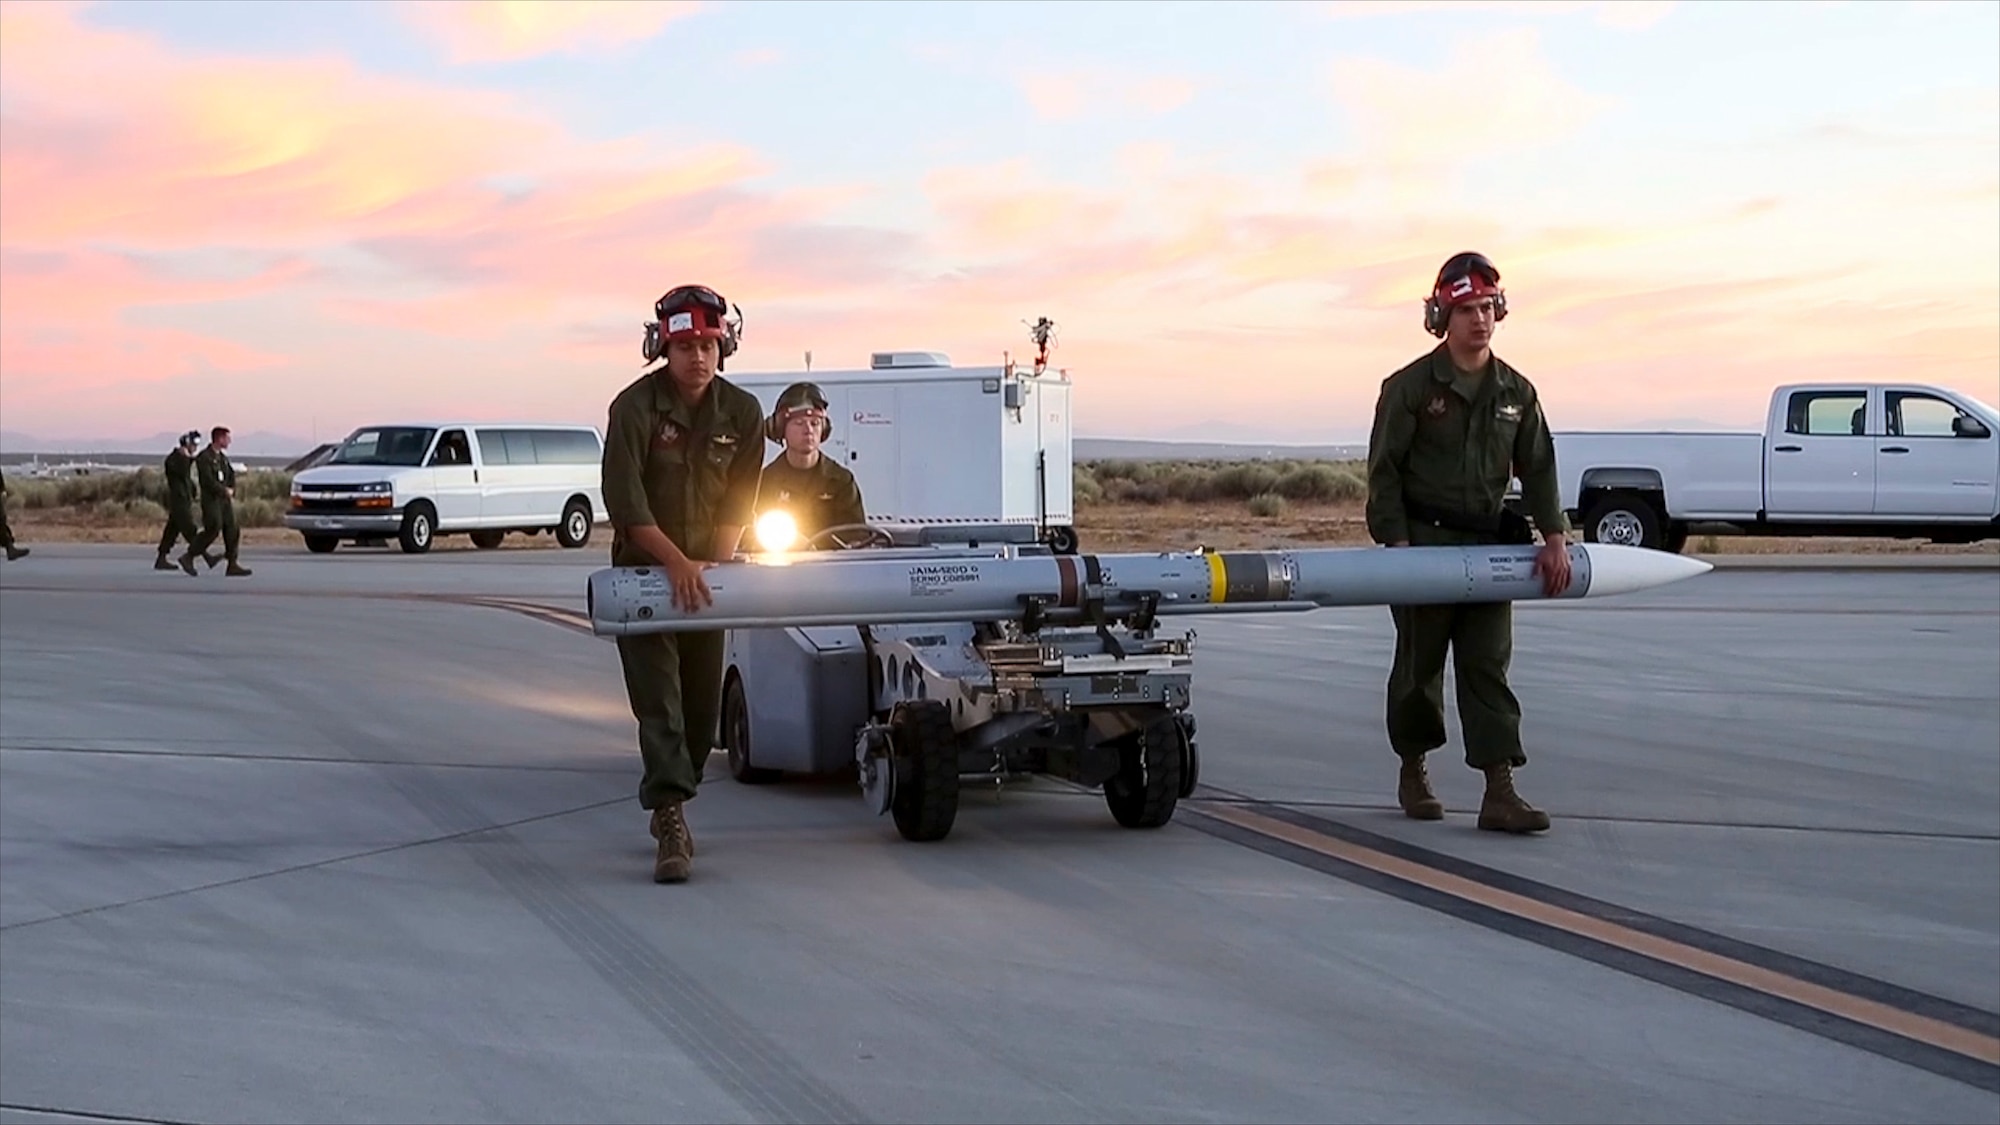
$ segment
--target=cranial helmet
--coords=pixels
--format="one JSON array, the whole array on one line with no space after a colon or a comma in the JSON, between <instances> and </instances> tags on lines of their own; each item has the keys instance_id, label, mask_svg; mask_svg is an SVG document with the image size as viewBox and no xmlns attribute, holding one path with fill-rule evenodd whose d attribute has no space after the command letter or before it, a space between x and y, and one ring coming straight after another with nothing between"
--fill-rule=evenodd
<instances>
[{"instance_id":1,"label":"cranial helmet","mask_svg":"<svg viewBox=\"0 0 2000 1125\"><path fill-rule=\"evenodd\" d=\"M182 447L198 445L202 436L201 431L197 429L192 429L180 435L177 443Z\"/></svg>"},{"instance_id":2,"label":"cranial helmet","mask_svg":"<svg viewBox=\"0 0 2000 1125\"><path fill-rule=\"evenodd\" d=\"M718 371L737 349L741 333L741 310L737 307L734 321L729 318L731 307L725 299L711 288L699 285L683 285L670 290L655 302L655 320L645 325L646 334L641 348L646 363L654 362L666 353L668 342L677 338L713 338L719 341Z\"/></svg>"},{"instance_id":3,"label":"cranial helmet","mask_svg":"<svg viewBox=\"0 0 2000 1125\"><path fill-rule=\"evenodd\" d=\"M807 410L820 411L820 441L826 441L831 432L831 423L824 413L828 406L828 399L816 384L809 382L799 382L789 386L779 395L771 415L766 419L765 432L767 440L783 445L785 428L792 413Z\"/></svg>"},{"instance_id":4,"label":"cranial helmet","mask_svg":"<svg viewBox=\"0 0 2000 1125\"><path fill-rule=\"evenodd\" d=\"M1494 298L1495 323L1506 318L1507 306L1504 290L1500 286L1500 272L1484 255L1476 252L1462 252L1449 258L1439 270L1431 295L1424 302L1424 326L1432 335L1441 338L1445 335L1451 309L1457 304L1477 298L1490 296Z\"/></svg>"}]
</instances>

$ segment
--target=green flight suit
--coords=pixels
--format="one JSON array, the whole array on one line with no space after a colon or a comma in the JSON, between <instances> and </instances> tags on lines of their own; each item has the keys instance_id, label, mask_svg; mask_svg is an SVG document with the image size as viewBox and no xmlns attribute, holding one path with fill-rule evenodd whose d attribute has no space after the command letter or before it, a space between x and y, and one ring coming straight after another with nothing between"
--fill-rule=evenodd
<instances>
[{"instance_id":1,"label":"green flight suit","mask_svg":"<svg viewBox=\"0 0 2000 1125\"><path fill-rule=\"evenodd\" d=\"M185 540L191 549L200 535L195 521L196 489L194 477L195 458L178 446L164 458L166 522L157 552L163 559L178 540Z\"/></svg>"},{"instance_id":2,"label":"green flight suit","mask_svg":"<svg viewBox=\"0 0 2000 1125\"><path fill-rule=\"evenodd\" d=\"M1502 506L1511 478L1520 477L1526 510L1543 536L1569 531L1560 504L1553 443L1534 384L1496 356L1490 360L1482 377L1459 374L1444 344L1382 381L1369 445L1366 520L1371 537L1380 544L1406 542L1413 546L1492 544L1509 540ZM1458 706L1468 766L1525 765L1520 705L1507 681L1512 652L1511 603L1390 606L1397 637L1384 712L1391 749L1406 758L1419 757L1447 742L1442 681L1448 654L1453 658Z\"/></svg>"},{"instance_id":3,"label":"green flight suit","mask_svg":"<svg viewBox=\"0 0 2000 1125\"><path fill-rule=\"evenodd\" d=\"M7 519L5 498L7 491L4 474L0 474L0 549L12 555L18 550L15 538Z\"/></svg>"},{"instance_id":4,"label":"green flight suit","mask_svg":"<svg viewBox=\"0 0 2000 1125\"><path fill-rule=\"evenodd\" d=\"M866 523L863 500L854 475L822 452L812 468L797 468L788 459L788 454L782 452L763 467L756 510L759 515L774 509L782 509L792 515L802 542L828 527Z\"/></svg>"},{"instance_id":5,"label":"green flight suit","mask_svg":"<svg viewBox=\"0 0 2000 1125\"><path fill-rule=\"evenodd\" d=\"M613 566L657 566L660 562L626 539L622 528L655 525L690 559L724 561L737 545L714 543L718 526L751 527L759 483L764 417L757 397L717 375L697 406L682 401L663 365L622 389L609 406L602 476L607 515L614 528L611 561ZM617 644L630 705L636 720L643 770L639 793L641 807L654 810L670 799L693 799L718 732L724 633L718 630L618 637Z\"/></svg>"},{"instance_id":6,"label":"green flight suit","mask_svg":"<svg viewBox=\"0 0 2000 1125\"><path fill-rule=\"evenodd\" d=\"M204 556L219 537L223 541L226 561L233 566L239 562L240 528L236 518L232 493L237 477L236 469L224 452L211 445L197 454L194 461L200 488L200 507L203 525L199 536L190 547L189 555Z\"/></svg>"}]
</instances>

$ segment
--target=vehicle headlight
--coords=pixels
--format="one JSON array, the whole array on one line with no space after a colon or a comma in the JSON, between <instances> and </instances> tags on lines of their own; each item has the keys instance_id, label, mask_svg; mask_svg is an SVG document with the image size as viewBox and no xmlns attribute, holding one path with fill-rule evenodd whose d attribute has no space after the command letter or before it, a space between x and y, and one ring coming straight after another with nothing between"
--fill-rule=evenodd
<instances>
[{"instance_id":1,"label":"vehicle headlight","mask_svg":"<svg viewBox=\"0 0 2000 1125\"><path fill-rule=\"evenodd\" d=\"M375 482L358 486L357 491L369 493L391 493L392 485L388 482Z\"/></svg>"},{"instance_id":2,"label":"vehicle headlight","mask_svg":"<svg viewBox=\"0 0 2000 1125\"><path fill-rule=\"evenodd\" d=\"M795 520L789 513L782 510L772 510L759 517L755 525L756 538L760 547L765 550L774 552L787 550L798 541L798 532Z\"/></svg>"}]
</instances>

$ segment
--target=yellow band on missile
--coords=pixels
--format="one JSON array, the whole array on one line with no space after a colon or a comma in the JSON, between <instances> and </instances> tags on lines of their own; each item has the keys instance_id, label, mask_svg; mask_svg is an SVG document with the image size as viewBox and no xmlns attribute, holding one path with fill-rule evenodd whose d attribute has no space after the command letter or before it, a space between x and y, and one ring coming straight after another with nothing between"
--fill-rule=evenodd
<instances>
[{"instance_id":1,"label":"yellow band on missile","mask_svg":"<svg viewBox=\"0 0 2000 1125\"><path fill-rule=\"evenodd\" d=\"M1227 584L1226 569L1222 554L1218 551L1212 551L1207 554L1207 560L1211 581L1209 600L1210 604L1220 604L1225 602L1227 594Z\"/></svg>"}]
</instances>

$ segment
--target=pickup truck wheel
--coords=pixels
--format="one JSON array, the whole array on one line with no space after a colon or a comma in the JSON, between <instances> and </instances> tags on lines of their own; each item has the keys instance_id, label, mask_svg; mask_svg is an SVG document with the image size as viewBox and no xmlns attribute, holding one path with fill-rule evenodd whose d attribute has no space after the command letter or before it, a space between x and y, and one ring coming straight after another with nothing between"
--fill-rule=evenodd
<instances>
[{"instance_id":1,"label":"pickup truck wheel","mask_svg":"<svg viewBox=\"0 0 2000 1125\"><path fill-rule=\"evenodd\" d=\"M1592 504L1584 518L1585 541L1618 545L1660 549L1663 542L1660 516L1654 505L1641 494L1630 492L1614 492L1600 498Z\"/></svg>"}]
</instances>

